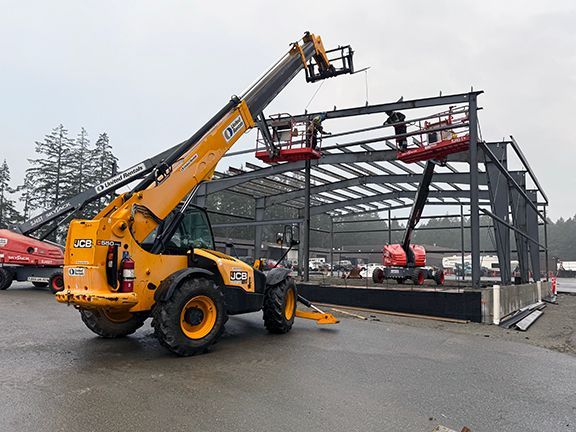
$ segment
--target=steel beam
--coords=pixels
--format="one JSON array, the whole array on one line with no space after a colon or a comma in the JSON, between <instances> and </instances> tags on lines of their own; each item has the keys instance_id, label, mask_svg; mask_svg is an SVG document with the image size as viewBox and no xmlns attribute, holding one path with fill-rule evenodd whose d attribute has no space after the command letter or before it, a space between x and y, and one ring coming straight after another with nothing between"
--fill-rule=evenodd
<instances>
[{"instance_id":1,"label":"steel beam","mask_svg":"<svg viewBox=\"0 0 576 432\"><path fill-rule=\"evenodd\" d=\"M488 156L491 160L498 168L502 174L506 176L511 186L512 186L523 196L525 203L529 204L536 212L541 219L544 220L537 207L537 203L533 203L529 196L528 196L526 192L525 181L524 186L520 185L515 179L513 173L508 172L506 168L502 165L495 155L491 151L486 143L480 143L485 151L485 156Z\"/></svg>"},{"instance_id":2,"label":"steel beam","mask_svg":"<svg viewBox=\"0 0 576 432\"><path fill-rule=\"evenodd\" d=\"M385 186L389 184L414 183L418 183L422 178L422 174L395 174L393 175L370 175L355 177L348 179L312 187L310 193L314 195L335 190L356 186L366 185L372 183ZM467 173L436 173L434 177L434 183L445 183L452 182L464 184L468 184L470 178ZM268 195L267 200L269 205L292 200L304 196L304 189L300 189L269 196ZM486 182L486 173L480 173L479 179L484 185ZM413 194L415 192L409 191Z\"/></svg>"},{"instance_id":3,"label":"steel beam","mask_svg":"<svg viewBox=\"0 0 576 432\"><path fill-rule=\"evenodd\" d=\"M326 112L310 113L294 116L295 121L305 121L317 115L325 115L327 119L332 119L372 114L381 113L388 111L401 111L413 109L447 105L464 104L476 99L476 96L484 92L482 91L426 98L402 101L391 103L363 106L352 108L336 110Z\"/></svg>"},{"instance_id":4,"label":"steel beam","mask_svg":"<svg viewBox=\"0 0 576 432\"><path fill-rule=\"evenodd\" d=\"M206 193L210 194L242 184L254 179L264 178L292 171L302 171L305 167L305 161L298 161L298 162L278 164L237 175L216 179L206 183ZM343 153L332 153L323 155L320 159L316 160L310 161L312 167L323 165L330 165L360 162L383 161L395 160L397 156L396 150L378 150L374 151ZM464 162L468 159L460 157L456 154L448 158L448 160L460 161Z\"/></svg>"},{"instance_id":5,"label":"steel beam","mask_svg":"<svg viewBox=\"0 0 576 432\"><path fill-rule=\"evenodd\" d=\"M548 198L543 189L540 185L537 178L532 169L526 158L520 148L520 147L512 135L510 135L511 141L510 143L515 152L528 172L532 180L538 189L544 199L546 204L549 204Z\"/></svg>"},{"instance_id":6,"label":"steel beam","mask_svg":"<svg viewBox=\"0 0 576 432\"><path fill-rule=\"evenodd\" d=\"M315 206L311 207L311 215L316 215L340 208L357 205L365 203L379 202L384 200L396 198L414 198L416 192L410 191L396 191L361 198ZM468 198L468 191L430 191L429 198L447 197L448 198ZM489 199L488 191L479 191L479 197L483 199ZM436 203L438 205L446 205L459 204L457 203ZM412 204L406 204L403 208L412 206ZM434 205L435 203L429 203L426 205ZM391 207L392 210L397 207ZM383 209L377 211L383 211Z\"/></svg>"},{"instance_id":7,"label":"steel beam","mask_svg":"<svg viewBox=\"0 0 576 432\"><path fill-rule=\"evenodd\" d=\"M285 219L274 219L258 221L248 221L228 223L221 223L212 225L213 228L224 228L237 227L256 226L277 225L281 225L297 223L300 223L304 220L301 218L287 218Z\"/></svg>"}]
</instances>

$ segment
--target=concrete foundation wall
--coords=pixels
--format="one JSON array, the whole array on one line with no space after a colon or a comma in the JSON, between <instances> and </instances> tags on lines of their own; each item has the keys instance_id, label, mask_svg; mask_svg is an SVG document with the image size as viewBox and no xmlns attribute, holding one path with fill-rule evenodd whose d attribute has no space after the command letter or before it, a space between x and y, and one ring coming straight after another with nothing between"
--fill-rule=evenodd
<instances>
[{"instance_id":1,"label":"concrete foundation wall","mask_svg":"<svg viewBox=\"0 0 576 432\"><path fill-rule=\"evenodd\" d=\"M541 301L541 297L545 297L551 293L551 283L543 281L541 285L540 293L536 283L518 285L500 286L500 319L524 307ZM493 323L494 319L494 287L482 289L482 318L484 323Z\"/></svg>"}]
</instances>

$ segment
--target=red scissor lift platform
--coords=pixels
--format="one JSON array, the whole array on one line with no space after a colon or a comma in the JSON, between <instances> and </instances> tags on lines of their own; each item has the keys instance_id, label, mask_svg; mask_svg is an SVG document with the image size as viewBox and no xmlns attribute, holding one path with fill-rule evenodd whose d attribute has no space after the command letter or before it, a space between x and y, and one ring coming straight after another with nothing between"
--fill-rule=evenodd
<instances>
[{"instance_id":1,"label":"red scissor lift platform","mask_svg":"<svg viewBox=\"0 0 576 432\"><path fill-rule=\"evenodd\" d=\"M421 132L422 139L417 143L417 147L405 150L398 149L397 159L406 163L413 163L423 161L433 160L444 161L448 155L469 150L469 143L470 139L468 133L459 135L450 128L465 124L467 121L467 116L456 117L450 112L443 115L439 115L440 119L436 122L425 122Z\"/></svg>"},{"instance_id":2,"label":"red scissor lift platform","mask_svg":"<svg viewBox=\"0 0 576 432\"><path fill-rule=\"evenodd\" d=\"M316 133L313 129L310 122L297 122L289 114L279 114L273 116L266 122L270 133L270 137L275 147L275 153L271 152L266 145L266 140L259 127L258 131L257 142L256 157L266 163L289 162L317 159L321 158L321 134Z\"/></svg>"}]
</instances>

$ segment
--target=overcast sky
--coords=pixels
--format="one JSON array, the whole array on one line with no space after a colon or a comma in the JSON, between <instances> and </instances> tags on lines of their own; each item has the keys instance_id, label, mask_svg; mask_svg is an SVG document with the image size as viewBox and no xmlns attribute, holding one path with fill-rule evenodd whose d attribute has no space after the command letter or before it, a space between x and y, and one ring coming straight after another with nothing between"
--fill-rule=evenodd
<instances>
[{"instance_id":1,"label":"overcast sky","mask_svg":"<svg viewBox=\"0 0 576 432\"><path fill-rule=\"evenodd\" d=\"M576 147L573 142L576 99L576 1L337 1L243 2L211 1L14 1L0 0L0 158L7 158L15 183L21 181L29 157L33 157L34 142L62 122L74 137L83 125L93 139L106 130L123 168L187 138L235 94L239 94L307 30L321 35L327 47L352 44L357 67L368 66L369 103L391 102L401 97L417 98L468 91L472 87L486 91L479 99L483 138L494 141L512 134L518 140L551 200L550 215L553 219L576 215ZM315 110L362 105L366 99L364 74L327 81L308 109ZM269 111L301 113L318 86L306 85L299 76L274 103ZM252 134L239 147L254 141Z\"/></svg>"}]
</instances>

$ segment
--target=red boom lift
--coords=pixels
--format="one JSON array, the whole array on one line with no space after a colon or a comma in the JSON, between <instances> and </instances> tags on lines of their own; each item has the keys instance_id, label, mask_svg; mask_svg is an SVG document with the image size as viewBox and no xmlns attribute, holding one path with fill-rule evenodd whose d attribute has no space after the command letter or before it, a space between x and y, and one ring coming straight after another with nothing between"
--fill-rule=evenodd
<instances>
[{"instance_id":1,"label":"red boom lift","mask_svg":"<svg viewBox=\"0 0 576 432\"><path fill-rule=\"evenodd\" d=\"M406 127L405 116L399 113L389 112L390 119L395 119L394 125L397 147L397 158L406 163L412 163L422 161L427 161L406 228L402 244L392 244L384 246L382 260L383 268L378 268L373 271L372 278L374 283L381 283L386 279L393 279L400 283L410 280L416 285L423 285L425 279L433 279L438 286L444 284L444 272L440 270L431 270L426 268L426 252L423 246L411 244L411 237L421 217L428 195L431 182L436 164L445 164L448 155L469 150L469 134L457 135L452 128L456 126L465 125L468 119L466 115L456 119L451 108L447 113L440 114L438 122L425 122L424 126L419 134L425 136L414 148L408 149L406 138L412 134L406 134Z\"/></svg>"}]
</instances>

